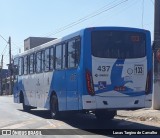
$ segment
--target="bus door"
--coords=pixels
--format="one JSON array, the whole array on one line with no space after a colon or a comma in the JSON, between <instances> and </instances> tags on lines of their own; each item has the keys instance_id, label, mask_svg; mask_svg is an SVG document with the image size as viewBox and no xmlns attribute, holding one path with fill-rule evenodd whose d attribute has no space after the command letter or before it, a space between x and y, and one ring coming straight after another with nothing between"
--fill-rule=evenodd
<instances>
[{"instance_id":1,"label":"bus door","mask_svg":"<svg viewBox=\"0 0 160 138\"><path fill-rule=\"evenodd\" d=\"M24 97L25 99L25 103L26 105L30 105L35 106L35 92L34 94L35 88L34 72L34 54L30 54L32 55L25 55L23 58L23 76L21 76L21 80L20 85L22 86L21 90L23 90Z\"/></svg>"},{"instance_id":2,"label":"bus door","mask_svg":"<svg viewBox=\"0 0 160 138\"><path fill-rule=\"evenodd\" d=\"M43 107L44 98L43 97L44 81L44 75L43 71L44 65L43 63L44 59L43 61L44 57L44 51L40 51L36 53L36 70L35 79L36 83L35 90L36 103L37 107Z\"/></svg>"},{"instance_id":3,"label":"bus door","mask_svg":"<svg viewBox=\"0 0 160 138\"><path fill-rule=\"evenodd\" d=\"M59 109L60 111L65 110L66 110L66 104L67 106L66 99L66 78L65 61L65 44L60 44L55 47L56 54L55 55L56 62L55 60L55 71L53 73L53 81L51 82L51 86L52 88L56 93L58 100Z\"/></svg>"},{"instance_id":4,"label":"bus door","mask_svg":"<svg viewBox=\"0 0 160 138\"><path fill-rule=\"evenodd\" d=\"M77 83L78 78L77 77L77 70L75 69L69 69L71 70L67 70L66 75L67 92L67 110L78 110L78 104L79 102L78 98Z\"/></svg>"},{"instance_id":5,"label":"bus door","mask_svg":"<svg viewBox=\"0 0 160 138\"><path fill-rule=\"evenodd\" d=\"M43 75L45 74L41 73L38 75L37 74L36 81L36 92L35 90L36 94L36 103L37 107L43 107L44 98L43 97L43 85L44 87L43 82L44 84L43 79Z\"/></svg>"},{"instance_id":6,"label":"bus door","mask_svg":"<svg viewBox=\"0 0 160 138\"><path fill-rule=\"evenodd\" d=\"M44 60L44 76L43 80L44 88L44 93L42 94L43 98L43 105L46 106L47 106L47 99L48 99L51 86L52 78L53 74L52 70L53 72L54 62L54 48L52 47L53 48L49 48L45 49Z\"/></svg>"},{"instance_id":7,"label":"bus door","mask_svg":"<svg viewBox=\"0 0 160 138\"><path fill-rule=\"evenodd\" d=\"M67 92L67 110L78 110L79 101L78 86L78 76L77 69L79 58L79 54L80 48L79 50L80 43L80 39L78 38L71 40L68 42L67 56L68 54L67 58L67 62L68 66L67 64L68 69L66 71L66 76Z\"/></svg>"}]
</instances>

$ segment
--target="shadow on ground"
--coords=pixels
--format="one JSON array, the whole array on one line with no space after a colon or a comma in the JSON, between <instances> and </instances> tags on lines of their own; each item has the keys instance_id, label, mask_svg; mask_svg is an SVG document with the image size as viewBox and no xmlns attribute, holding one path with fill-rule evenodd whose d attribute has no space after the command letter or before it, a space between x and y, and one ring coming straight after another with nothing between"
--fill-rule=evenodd
<instances>
[{"instance_id":1,"label":"shadow on ground","mask_svg":"<svg viewBox=\"0 0 160 138\"><path fill-rule=\"evenodd\" d=\"M67 115L67 116L57 120L62 121L78 130L74 130L77 136L78 134L85 135L91 135L89 134L96 135L94 134L103 135L109 135L114 132L118 131L122 131L124 134L124 131L131 131L135 132L140 131L149 131L153 130L156 131L160 131L158 127L151 126L138 123L124 120L120 119L115 119L108 121L98 121L94 115L89 114L85 114L75 113L77 114ZM29 113L36 116L46 119L52 120L52 118L50 116L50 115L49 111L45 110L31 110ZM110 137L121 137L121 135L113 135ZM143 135L141 137L149 137L152 135ZM136 137L137 137L137 135L133 135ZM69 127L68 129L67 131L69 131ZM67 134L69 133L67 132L66 132ZM22 111L24 110L19 110ZM65 130L63 131L65 132ZM131 136L133 136L132 134ZM123 136L124 138L124 135Z\"/></svg>"}]
</instances>

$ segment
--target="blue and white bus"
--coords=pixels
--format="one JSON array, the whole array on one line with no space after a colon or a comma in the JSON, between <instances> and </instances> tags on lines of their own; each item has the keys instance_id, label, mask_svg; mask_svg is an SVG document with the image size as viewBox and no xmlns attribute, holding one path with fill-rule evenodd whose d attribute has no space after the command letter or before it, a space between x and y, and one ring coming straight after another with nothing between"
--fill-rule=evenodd
<instances>
[{"instance_id":1,"label":"blue and white bus","mask_svg":"<svg viewBox=\"0 0 160 138\"><path fill-rule=\"evenodd\" d=\"M23 108L26 112L34 107L44 108L50 110L52 118L57 118L63 111L76 111L93 112L98 119L111 119L116 115L116 111L122 109L137 109L151 106L152 100L152 53L150 32L142 29L122 27L95 27L91 28L86 28L64 37L60 39L57 39L36 47L28 50L14 57L14 65L17 69L14 79L14 103L23 103Z\"/></svg>"}]
</instances>

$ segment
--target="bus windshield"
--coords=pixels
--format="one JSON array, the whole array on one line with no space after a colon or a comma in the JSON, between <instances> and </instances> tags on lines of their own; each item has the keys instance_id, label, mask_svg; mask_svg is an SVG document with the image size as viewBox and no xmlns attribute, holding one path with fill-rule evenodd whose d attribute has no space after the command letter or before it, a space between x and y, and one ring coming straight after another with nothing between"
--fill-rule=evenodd
<instances>
[{"instance_id":1,"label":"bus windshield","mask_svg":"<svg viewBox=\"0 0 160 138\"><path fill-rule=\"evenodd\" d=\"M135 58L140 58L145 57L146 53L146 49L145 47L146 43L145 40L145 33L126 31L112 31L108 30L110 31L93 31L91 35L92 54L93 56L103 58L114 58L118 59Z\"/></svg>"}]
</instances>

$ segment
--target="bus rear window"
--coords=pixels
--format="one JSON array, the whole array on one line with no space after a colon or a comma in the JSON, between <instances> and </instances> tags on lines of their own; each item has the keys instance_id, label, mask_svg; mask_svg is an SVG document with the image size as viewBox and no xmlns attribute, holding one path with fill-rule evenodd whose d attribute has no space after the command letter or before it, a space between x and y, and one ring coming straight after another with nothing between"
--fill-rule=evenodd
<instances>
[{"instance_id":1,"label":"bus rear window","mask_svg":"<svg viewBox=\"0 0 160 138\"><path fill-rule=\"evenodd\" d=\"M92 54L92 55L96 57L107 58L116 58L120 59L133 58L141 58L145 56L146 54L145 34L144 33L127 31L93 31L91 35Z\"/></svg>"}]
</instances>

